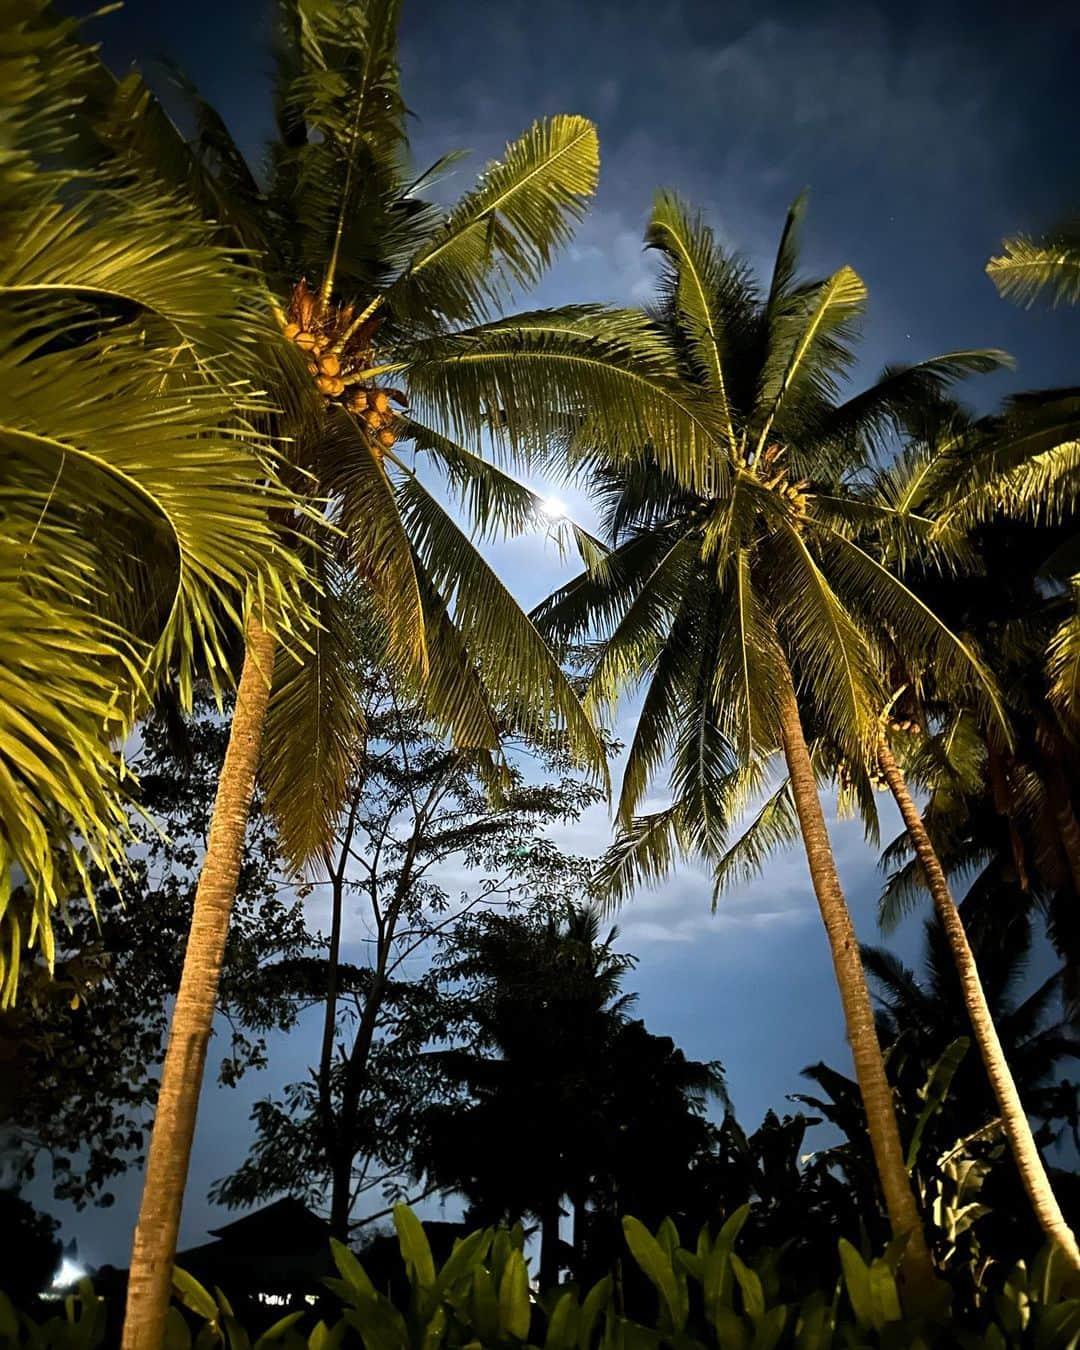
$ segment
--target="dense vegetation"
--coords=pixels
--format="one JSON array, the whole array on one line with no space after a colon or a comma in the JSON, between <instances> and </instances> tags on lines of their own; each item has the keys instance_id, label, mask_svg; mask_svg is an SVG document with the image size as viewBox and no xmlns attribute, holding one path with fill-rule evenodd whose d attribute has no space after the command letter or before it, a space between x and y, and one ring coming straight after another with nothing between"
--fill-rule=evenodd
<instances>
[{"instance_id":1,"label":"dense vegetation","mask_svg":"<svg viewBox=\"0 0 1080 1350\"><path fill-rule=\"evenodd\" d=\"M1049 1165L1049 1147L1079 1124L1073 1085L1080 964L1080 571L1080 395L1070 388L1023 395L979 419L958 403L956 385L1008 363L997 350L950 351L848 389L867 288L848 265L819 280L799 272L800 198L782 226L773 273L761 285L694 208L661 190L645 236L663 266L655 305L635 310L594 303L505 315L506 301L538 281L587 209L599 168L596 129L576 115L536 121L449 211L429 200L447 158L418 176L410 162L397 58L398 0L280 0L271 143L257 166L191 86L178 124L138 72L118 81L50 0L0 0L0 307L0 1039L3 1128L18 1183L47 1160L58 1197L108 1204L111 1182L133 1163L146 1169L131 1264L105 1314L89 1292L44 1330L0 1303L0 1334L16 1343L93 1345L122 1318L125 1348L191 1340L169 1295L198 1102L214 1021L231 1036L219 1073L225 1088L270 1055L271 1033L319 1027L309 1072L254 1109L250 1155L212 1194L238 1208L288 1195L326 1213L345 1313L332 1329L282 1324L271 1338L323 1348L358 1333L369 1350L527 1342L545 1345L1073 1345L1080 1336L1077 1178ZM801 842L831 952L854 1066L810 1065L802 1112L745 1131L729 1109L721 1062L696 1062L634 1017L624 982L633 965L604 914L688 858L707 868L715 897ZM822 805L835 797L879 846L877 792L890 792L905 828L885 849L884 926L929 895L925 977L856 940ZM526 616L477 545L543 526L576 549L583 571ZM1075 229L1008 241L986 268L1006 299L1078 299ZM608 793L613 709L641 695L618 789L616 838L602 860L567 856L550 839ZM578 482L599 504L602 538L551 520L514 465ZM403 1198L452 1197L484 1231L454 1244L440 1273ZM381 1213L394 1211L409 1281L378 1293L349 1251ZM57 1251L51 1224L3 1192L26 1255L12 1295L29 1308ZM245 1340L224 1298L176 1275L201 1345ZM1060 964L1036 990L1021 990L1024 954L1045 933ZM522 1224L538 1233L539 1296L530 1301ZM824 1120L836 1142L805 1156L804 1133Z\"/></svg>"}]
</instances>

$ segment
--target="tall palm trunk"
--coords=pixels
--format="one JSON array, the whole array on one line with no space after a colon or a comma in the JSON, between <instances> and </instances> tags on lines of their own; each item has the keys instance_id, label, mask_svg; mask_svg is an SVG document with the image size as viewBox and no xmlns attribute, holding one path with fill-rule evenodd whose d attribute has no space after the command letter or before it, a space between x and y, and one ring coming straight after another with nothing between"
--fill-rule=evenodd
<instances>
[{"instance_id":1,"label":"tall palm trunk","mask_svg":"<svg viewBox=\"0 0 1080 1350\"><path fill-rule=\"evenodd\" d=\"M898 807L920 863L952 953L972 1029L999 1108L1014 1159L1039 1222L1048 1239L1060 1247L1074 1268L1080 1270L1080 1248L1057 1203L994 1024L960 914L952 897L947 880L924 823L886 739L881 736L878 753L880 766Z\"/></svg>"},{"instance_id":2,"label":"tall palm trunk","mask_svg":"<svg viewBox=\"0 0 1080 1350\"><path fill-rule=\"evenodd\" d=\"M934 1284L933 1267L906 1166L891 1089L885 1070L858 941L839 880L793 686L789 682L782 696L780 712L783 747L813 886L830 945L858 1085L866 1114L868 1131L893 1233L909 1235L902 1265L907 1290L916 1297L930 1293Z\"/></svg>"},{"instance_id":3,"label":"tall palm trunk","mask_svg":"<svg viewBox=\"0 0 1080 1350\"><path fill-rule=\"evenodd\" d=\"M179 1225L205 1062L231 914L234 902L267 709L275 639L254 616L247 625L244 662L203 865L196 892L192 920L161 1079L132 1254L122 1341L123 1350L159 1350L163 1339Z\"/></svg>"}]
</instances>

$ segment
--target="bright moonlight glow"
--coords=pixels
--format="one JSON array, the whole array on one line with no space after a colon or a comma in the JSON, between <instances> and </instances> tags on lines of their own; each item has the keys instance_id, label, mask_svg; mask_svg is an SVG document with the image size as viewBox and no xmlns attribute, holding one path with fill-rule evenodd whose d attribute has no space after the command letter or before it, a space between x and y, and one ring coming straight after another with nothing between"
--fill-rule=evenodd
<instances>
[{"instance_id":1,"label":"bright moonlight glow","mask_svg":"<svg viewBox=\"0 0 1080 1350\"><path fill-rule=\"evenodd\" d=\"M69 1256L64 1255L59 1269L52 1282L51 1288L56 1291L64 1291L76 1285L87 1273L84 1267Z\"/></svg>"},{"instance_id":2,"label":"bright moonlight glow","mask_svg":"<svg viewBox=\"0 0 1080 1350\"><path fill-rule=\"evenodd\" d=\"M542 502L542 510L545 517L551 521L558 521L564 519L567 514L566 504L556 496L546 496Z\"/></svg>"}]
</instances>

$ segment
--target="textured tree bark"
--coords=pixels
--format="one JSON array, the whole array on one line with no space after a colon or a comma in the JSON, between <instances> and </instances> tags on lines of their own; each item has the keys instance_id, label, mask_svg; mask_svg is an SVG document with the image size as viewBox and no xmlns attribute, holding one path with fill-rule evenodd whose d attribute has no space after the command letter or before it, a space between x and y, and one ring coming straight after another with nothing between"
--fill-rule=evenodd
<instances>
[{"instance_id":1,"label":"textured tree bark","mask_svg":"<svg viewBox=\"0 0 1080 1350\"><path fill-rule=\"evenodd\" d=\"M909 1235L902 1265L906 1292L917 1298L931 1294L935 1283L933 1267L907 1170L891 1089L886 1074L858 943L838 876L794 690L790 682L781 697L780 717L784 752L814 890L830 945L857 1081L866 1114L868 1131L893 1233Z\"/></svg>"},{"instance_id":2,"label":"textured tree bark","mask_svg":"<svg viewBox=\"0 0 1080 1350\"><path fill-rule=\"evenodd\" d=\"M884 735L879 743L879 762L918 857L953 956L973 1033L997 1102L1015 1162L1040 1225L1049 1240L1060 1247L1075 1270L1080 1270L1080 1250L1057 1202L1006 1059L989 1008L959 910L954 902L943 870L924 823Z\"/></svg>"},{"instance_id":3,"label":"textured tree bark","mask_svg":"<svg viewBox=\"0 0 1080 1350\"><path fill-rule=\"evenodd\" d=\"M196 892L192 920L161 1079L132 1254L122 1341L123 1350L159 1350L163 1340L181 1212L207 1051L232 908L235 897L266 716L275 647L274 636L252 616L247 625L244 662L204 860Z\"/></svg>"}]
</instances>

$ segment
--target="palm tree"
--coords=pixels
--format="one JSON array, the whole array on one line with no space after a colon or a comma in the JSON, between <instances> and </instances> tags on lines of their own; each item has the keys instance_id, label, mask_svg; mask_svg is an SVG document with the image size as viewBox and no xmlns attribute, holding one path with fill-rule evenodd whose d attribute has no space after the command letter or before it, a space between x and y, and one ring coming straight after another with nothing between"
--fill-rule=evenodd
<instances>
[{"instance_id":1,"label":"palm tree","mask_svg":"<svg viewBox=\"0 0 1080 1350\"><path fill-rule=\"evenodd\" d=\"M689 1061L667 1039L649 1035L643 1024L627 1017L634 996L621 994L621 981L635 960L614 950L615 928L602 937L596 910L571 904L551 910L545 902L522 914L485 913L465 921L451 940L446 974L465 983L473 1029L468 1045L431 1056L454 1086L467 1091L468 1099L431 1107L421 1130L425 1141L415 1165L443 1188L465 1194L480 1222L536 1216L541 1226L540 1283L544 1289L554 1287L561 1266L572 1265L576 1279L586 1278L585 1257L613 1257L621 1246L619 1215L630 1212L660 1221L676 1197L671 1187L685 1181L690 1162L708 1143L709 1127L700 1114L709 1095L724 1095L720 1066ZM560 1254L559 1224L565 1197L574 1208L573 1250L568 1263Z\"/></svg>"},{"instance_id":2,"label":"palm tree","mask_svg":"<svg viewBox=\"0 0 1080 1350\"><path fill-rule=\"evenodd\" d=\"M952 953L967 1003L971 1028L998 1104L1012 1153L1037 1217L1048 1239L1059 1246L1073 1266L1080 1269L1080 1250L1052 1189L995 1025L965 929L932 838L896 760L883 717L879 725L877 757L881 775L898 805L924 885L929 891ZM937 433L914 443L885 468L864 472L857 496L866 527L876 512L878 556L901 568L905 560L899 521L907 531L917 519L932 538L931 561L939 563L966 551L963 537L952 538L957 529L954 502L957 489L967 501L973 496L972 476L964 472L966 427L951 410L942 422L935 413L928 421ZM958 682L981 672L980 662L972 655L967 673L933 660L911 663L909 646L895 614L883 613L877 635L887 643L887 659L892 669L924 691L928 686L956 711ZM1012 732L1004 715L981 719L969 696L978 688L968 690L967 709L984 727L990 759L1013 752ZM907 591L910 598L931 613L924 592ZM978 469L978 441L973 458ZM908 692L905 686L891 702ZM900 724L910 728L911 717Z\"/></svg>"},{"instance_id":3,"label":"palm tree","mask_svg":"<svg viewBox=\"0 0 1080 1350\"><path fill-rule=\"evenodd\" d=\"M556 1284L560 1260L559 1222L563 1195L576 1190L579 1136L596 1096L590 1092L606 1061L611 1038L624 1023L634 996L621 994L620 982L634 960L613 950L614 928L601 940L596 912L570 903L564 911L536 909L523 915L483 913L458 925L445 973L469 991L474 1029L467 1046L434 1052L432 1058L447 1079L472 1100L433 1106L427 1112L416 1167L444 1189L464 1193L481 1222L534 1215L541 1225L540 1279L545 1288Z\"/></svg>"},{"instance_id":4,"label":"palm tree","mask_svg":"<svg viewBox=\"0 0 1080 1350\"><path fill-rule=\"evenodd\" d=\"M869 521L910 541L925 537L924 526L868 501L849 486L868 466L889 430L958 377L1000 365L1000 353L962 351L884 374L879 383L841 404L838 393L866 288L848 266L820 283L796 280L797 202L784 229L769 291L762 298L743 265L723 252L704 223L674 197L658 196L647 237L666 265L658 312L638 339L673 375L679 400L697 421L692 456L664 435L611 443L586 421L573 446L600 486L612 552L536 611L542 629L563 642L600 635L587 702L600 707L641 682L646 688L624 772L618 818L621 831L606 866L606 882L617 901L637 882L659 879L678 856L697 855L713 865L718 887L798 825L831 949L870 1135L893 1232L908 1237L907 1264L912 1285L929 1283L930 1262L908 1176L854 932L836 871L818 791L818 776L841 762L871 827L875 817L868 770L876 765L885 695L877 639L885 625L902 635L904 648L932 659L945 671L977 670L983 704L996 709L994 687L970 650L858 538ZM766 761L779 751L788 779L769 797L740 849L725 848L728 818L748 790L763 786ZM653 777L670 760L673 802L659 813L636 814Z\"/></svg>"},{"instance_id":5,"label":"palm tree","mask_svg":"<svg viewBox=\"0 0 1080 1350\"><path fill-rule=\"evenodd\" d=\"M1039 1134L1042 1145L1054 1138L1053 1122L1060 1117L1064 1095L1057 1079L1061 1066L1080 1055L1075 1026L1061 1017L1062 969L1056 970L1029 993L1022 990L1031 949L1032 929L1030 917L1014 910L1010 915L980 896L965 900L961 910L978 967L981 984L1018 1090L1041 1126ZM864 946L863 959L878 1002L878 1027L915 1135L915 1119L926 1111L919 1091L933 1069L969 1031L968 997L954 960L951 941L937 915L926 922L921 971L912 971L886 950ZM988 1127L1002 1118L998 1101L980 1061L969 1051L959 1061L941 1105L921 1135L920 1166L936 1168L936 1159L953 1151L957 1141L986 1138ZM1045 1237L1023 1205L1023 1177L1005 1163L990 1170L981 1197L993 1211L979 1224L979 1244L984 1253L992 1252L1007 1271L1017 1259L1028 1258Z\"/></svg>"},{"instance_id":6,"label":"palm tree","mask_svg":"<svg viewBox=\"0 0 1080 1350\"><path fill-rule=\"evenodd\" d=\"M258 325L259 281L214 239L196 212L72 133L70 94L97 69L93 52L78 41L77 28L32 0L8 0L0 78L5 96L0 142L0 298L4 319L0 351L0 620L4 631L0 681L0 1004L14 1000L21 950L35 944L53 961L52 910L75 889L89 890L92 866L114 876L123 866L131 776L119 750L167 676L189 702L193 670L199 666L221 681L228 636L253 592L284 603L297 569L270 518L291 502L252 423L262 410L256 384L244 380L239 353L273 337L270 324Z\"/></svg>"},{"instance_id":7,"label":"palm tree","mask_svg":"<svg viewBox=\"0 0 1080 1350\"><path fill-rule=\"evenodd\" d=\"M250 617L232 732L195 904L195 915L163 1073L129 1281L124 1346L156 1346L161 1335L201 1077L252 789L259 769L284 848L297 868L328 851L365 737L357 688L349 680L341 593L357 582L366 586L381 614L385 659L456 744L497 754L503 724L525 725L541 740L557 735L602 776L603 749L555 659L462 528L395 447L407 443L444 473L480 533L530 528L541 516L539 498L460 442L490 426L510 440L546 433L551 413L542 391L481 409L451 393L438 372L462 344L484 347L481 324L513 286L533 283L568 236L595 187L598 160L595 130L584 118L556 117L535 124L447 215L426 204L418 192L448 161L411 183L404 174L405 133L396 54L397 0L359 0L327 7L283 0L276 86L277 131L265 180L248 166L220 117L189 90L198 131L194 145L185 144L137 76L113 86L103 75L91 92L97 133L184 189L229 243L243 245L274 301L283 336L260 370L279 408L273 436L290 482L329 504L328 521L283 515L283 537L297 538L313 581L307 597L317 622L293 643L281 645L260 613Z\"/></svg>"}]
</instances>

